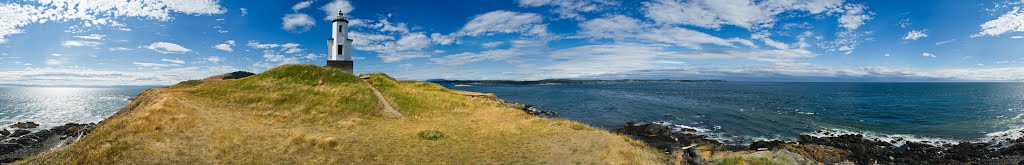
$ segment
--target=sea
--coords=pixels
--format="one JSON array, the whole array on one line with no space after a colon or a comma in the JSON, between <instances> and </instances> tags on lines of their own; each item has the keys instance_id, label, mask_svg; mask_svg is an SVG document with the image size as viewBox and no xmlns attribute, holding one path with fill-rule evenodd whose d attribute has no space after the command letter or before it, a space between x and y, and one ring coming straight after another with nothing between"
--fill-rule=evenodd
<instances>
[{"instance_id":1,"label":"sea","mask_svg":"<svg viewBox=\"0 0 1024 165\"><path fill-rule=\"evenodd\" d=\"M1024 124L1024 83L980 82L892 83L854 82L688 82L657 81L653 82L606 82L598 83L541 85L477 84L466 86L443 85L450 88L470 91L492 93L505 100L532 105L542 110L557 112L562 117L609 129L620 128L627 122L671 124L677 128L691 128L720 141L731 144L746 144L760 140L777 140L796 141L800 135L825 136L840 134L862 134L869 138L898 143L913 141L929 143L936 145L953 144L966 141L997 143L1021 137Z\"/></svg>"},{"instance_id":2,"label":"sea","mask_svg":"<svg viewBox=\"0 0 1024 165\"><path fill-rule=\"evenodd\" d=\"M17 122L25 122L30 121L42 125L34 130L50 128L68 123L97 123L114 114L121 108L128 104L135 96L147 88L65 88L43 87L0 87L0 127L5 127Z\"/></svg>"}]
</instances>

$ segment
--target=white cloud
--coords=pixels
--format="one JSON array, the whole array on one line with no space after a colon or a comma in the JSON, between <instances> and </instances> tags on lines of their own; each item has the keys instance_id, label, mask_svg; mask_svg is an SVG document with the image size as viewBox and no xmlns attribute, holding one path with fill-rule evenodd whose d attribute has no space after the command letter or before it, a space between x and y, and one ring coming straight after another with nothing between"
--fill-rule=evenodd
<instances>
[{"instance_id":1,"label":"white cloud","mask_svg":"<svg viewBox=\"0 0 1024 165\"><path fill-rule=\"evenodd\" d=\"M295 13L291 14L286 14L282 19L282 28L285 30L295 32L304 32L309 30L313 26L315 26L315 21L309 16L305 14L301 13Z\"/></svg>"},{"instance_id":2,"label":"white cloud","mask_svg":"<svg viewBox=\"0 0 1024 165\"><path fill-rule=\"evenodd\" d=\"M923 52L922 55L924 57L932 57L930 58L938 57L933 54L927 52Z\"/></svg>"},{"instance_id":3,"label":"white cloud","mask_svg":"<svg viewBox=\"0 0 1024 165\"><path fill-rule=\"evenodd\" d=\"M161 68L175 66L179 66L181 65L175 64L167 64L153 63L137 62L133 62L133 64L139 67L156 68Z\"/></svg>"},{"instance_id":4,"label":"white cloud","mask_svg":"<svg viewBox=\"0 0 1024 165\"><path fill-rule=\"evenodd\" d=\"M731 0L727 1L715 0L695 0L691 1L669 0L655 0L648 2L643 2L643 11L645 16L661 24L682 25L690 25L708 28L718 28L724 25L732 25L749 29L774 26L775 20L774 16L787 11L801 11L814 14L841 10L842 0L819 0L797 1L763 1L755 2L751 0Z\"/></svg>"},{"instance_id":5,"label":"white cloud","mask_svg":"<svg viewBox=\"0 0 1024 165\"><path fill-rule=\"evenodd\" d=\"M311 54L307 54L307 55L303 57L306 58L308 60L316 60L320 58L321 56L317 54L309 53Z\"/></svg>"},{"instance_id":6,"label":"white cloud","mask_svg":"<svg viewBox=\"0 0 1024 165\"><path fill-rule=\"evenodd\" d=\"M279 44L264 44L259 42L255 40L250 40L247 44L247 46L258 49L263 49L276 48L282 46Z\"/></svg>"},{"instance_id":7,"label":"white cloud","mask_svg":"<svg viewBox=\"0 0 1024 165\"><path fill-rule=\"evenodd\" d=\"M48 59L45 63L48 65L59 65L63 64L63 61L55 59Z\"/></svg>"},{"instance_id":8,"label":"white cloud","mask_svg":"<svg viewBox=\"0 0 1024 165\"><path fill-rule=\"evenodd\" d=\"M110 48L107 50L114 51L126 51L131 50L133 49L122 47L112 47L114 48Z\"/></svg>"},{"instance_id":9,"label":"white cloud","mask_svg":"<svg viewBox=\"0 0 1024 165\"><path fill-rule=\"evenodd\" d=\"M796 65L795 60L811 58L817 56L811 51L800 49L770 50L738 50L682 52L672 50L669 45L630 43L615 43L611 44L590 45L575 47L553 51L550 56L554 62L541 68L541 73L531 73L527 75L536 75L540 77L530 77L535 79L552 78L568 78L589 77L645 70L654 70L678 68L684 66L685 60L706 59L741 59L768 62L778 65Z\"/></svg>"},{"instance_id":10,"label":"white cloud","mask_svg":"<svg viewBox=\"0 0 1024 165\"><path fill-rule=\"evenodd\" d=\"M220 44L214 46L214 48L220 50L229 52L233 52L233 50L232 46L235 46L235 41L233 40L228 40L224 43Z\"/></svg>"},{"instance_id":11,"label":"white cloud","mask_svg":"<svg viewBox=\"0 0 1024 165\"><path fill-rule=\"evenodd\" d=\"M860 26L864 25L866 21L872 19L873 13L867 12L865 11L867 7L861 4L846 4L843 8L845 11L843 15L839 19L840 25L848 30L857 30Z\"/></svg>"},{"instance_id":12,"label":"white cloud","mask_svg":"<svg viewBox=\"0 0 1024 165\"><path fill-rule=\"evenodd\" d=\"M63 55L62 54L54 53L49 55L54 56L58 57Z\"/></svg>"},{"instance_id":13,"label":"white cloud","mask_svg":"<svg viewBox=\"0 0 1024 165\"><path fill-rule=\"evenodd\" d=\"M639 34L639 37L645 39L656 42L668 43L693 49L701 49L701 44L712 44L724 46L734 47L733 42L736 41L742 42L744 39L724 39L709 35L701 32L683 28L675 27L662 27L664 28L651 29L651 31Z\"/></svg>"},{"instance_id":14,"label":"white cloud","mask_svg":"<svg viewBox=\"0 0 1024 165\"><path fill-rule=\"evenodd\" d=\"M65 47L93 47L97 46L101 44L100 42L92 41L74 40L71 40L67 41L63 41L61 45Z\"/></svg>"},{"instance_id":15,"label":"white cloud","mask_svg":"<svg viewBox=\"0 0 1024 165\"><path fill-rule=\"evenodd\" d=\"M888 57L892 55L887 53L882 56Z\"/></svg>"},{"instance_id":16,"label":"white cloud","mask_svg":"<svg viewBox=\"0 0 1024 165\"><path fill-rule=\"evenodd\" d=\"M266 69L271 67L278 66L284 64L289 64L300 63L299 57L294 56L290 56L283 54L278 53L274 51L268 50L264 50L263 55L264 61L255 63L251 66L259 68Z\"/></svg>"},{"instance_id":17,"label":"white cloud","mask_svg":"<svg viewBox=\"0 0 1024 165\"><path fill-rule=\"evenodd\" d=\"M302 1L304 2L300 2L294 5L293 5L291 9L296 12L298 12L300 10L310 7L310 6L312 3L312 1Z\"/></svg>"},{"instance_id":18,"label":"white cloud","mask_svg":"<svg viewBox=\"0 0 1024 165\"><path fill-rule=\"evenodd\" d=\"M300 44L293 43L277 44L264 44L254 40L250 40L247 44L247 46L258 49L268 49L281 48L280 51L281 51L288 54L297 53L303 51L304 49L299 48Z\"/></svg>"},{"instance_id":19,"label":"white cloud","mask_svg":"<svg viewBox=\"0 0 1024 165\"><path fill-rule=\"evenodd\" d=\"M183 60L177 59L161 59L161 61L174 63L177 64L184 64L187 63Z\"/></svg>"},{"instance_id":20,"label":"white cloud","mask_svg":"<svg viewBox=\"0 0 1024 165\"><path fill-rule=\"evenodd\" d=\"M83 36L74 36L74 37L82 39L95 40L103 40L103 38L107 35L95 34L89 34L91 35Z\"/></svg>"},{"instance_id":21,"label":"white cloud","mask_svg":"<svg viewBox=\"0 0 1024 165\"><path fill-rule=\"evenodd\" d=\"M909 32L908 32L904 38L903 36L903 40L916 40L922 38L924 38L928 36L925 32L927 32L927 30L923 30L919 31L917 30L913 30ZM936 44L939 45L941 44Z\"/></svg>"},{"instance_id":22,"label":"white cloud","mask_svg":"<svg viewBox=\"0 0 1024 165\"><path fill-rule=\"evenodd\" d=\"M972 35L972 37L989 36L998 36L1005 33L1012 32L1024 32L1024 10L1019 7L1015 7L1009 11L1005 14L993 20L988 21L980 25L982 31L980 33Z\"/></svg>"},{"instance_id":23,"label":"white cloud","mask_svg":"<svg viewBox=\"0 0 1024 165\"><path fill-rule=\"evenodd\" d=\"M951 39L949 40L937 42L936 41L935 45L943 45L953 42L957 41L957 39Z\"/></svg>"},{"instance_id":24,"label":"white cloud","mask_svg":"<svg viewBox=\"0 0 1024 165\"><path fill-rule=\"evenodd\" d=\"M599 11L603 7L608 7L614 5L618 5L616 2L604 0L517 0L519 6L524 7L532 7L551 6L555 7L552 12L559 14L559 18L570 18L578 20L582 20L586 19L579 13Z\"/></svg>"},{"instance_id":25,"label":"white cloud","mask_svg":"<svg viewBox=\"0 0 1024 165\"><path fill-rule=\"evenodd\" d=\"M246 16L248 13L248 9L246 8L240 8L241 16Z\"/></svg>"},{"instance_id":26,"label":"white cloud","mask_svg":"<svg viewBox=\"0 0 1024 165\"><path fill-rule=\"evenodd\" d=\"M419 51L415 52L402 52L388 53L384 53L378 54L378 58L380 58L382 62L388 63L401 61L404 60L418 58L422 58L431 57L431 55L425 52Z\"/></svg>"},{"instance_id":27,"label":"white cloud","mask_svg":"<svg viewBox=\"0 0 1024 165\"><path fill-rule=\"evenodd\" d=\"M921 70L902 68L874 67L831 67L806 64L798 64L796 65L759 65L736 67L682 67L674 69L661 69L639 70L609 74L588 76L587 77L607 79L611 78L622 79L636 78L681 79L722 79L734 81L890 81L1015 81L1024 80L1019 75L1024 74L1024 67L988 68Z\"/></svg>"},{"instance_id":28,"label":"white cloud","mask_svg":"<svg viewBox=\"0 0 1024 165\"><path fill-rule=\"evenodd\" d=\"M663 58L674 53L667 50L662 46L627 43L616 43L618 44L594 45L582 46L564 49L551 52L551 58L560 62L542 67L542 70L547 71L543 75L566 78L579 77L589 75L605 74L623 71L636 70L666 68L684 63L674 59Z\"/></svg>"},{"instance_id":29,"label":"white cloud","mask_svg":"<svg viewBox=\"0 0 1024 165\"><path fill-rule=\"evenodd\" d=\"M604 17L590 20L579 24L580 31L578 33L579 35L598 38L605 38L605 36L610 36L615 38L619 38L632 35L633 34L641 32L645 25L639 20L623 15L614 15L612 16Z\"/></svg>"},{"instance_id":30,"label":"white cloud","mask_svg":"<svg viewBox=\"0 0 1024 165\"><path fill-rule=\"evenodd\" d=\"M430 57L432 54L425 50L433 44L444 45L449 45L457 42L454 35L445 35L438 33L433 33L428 37L426 32L411 31L406 23L397 23L393 24L385 18L375 21L364 20L361 26L354 26L354 30L349 33L349 37L353 39L353 45L355 50L371 51L377 54L381 61L387 63L416 58Z\"/></svg>"},{"instance_id":31,"label":"white cloud","mask_svg":"<svg viewBox=\"0 0 1024 165\"><path fill-rule=\"evenodd\" d=\"M432 33L430 37L432 41L441 45L449 45L455 42L455 37L453 36L447 35L443 35L439 33Z\"/></svg>"},{"instance_id":32,"label":"white cloud","mask_svg":"<svg viewBox=\"0 0 1024 165\"><path fill-rule=\"evenodd\" d=\"M348 0L334 0L334 1L325 5L320 8L322 10L326 13L325 20L331 20L336 16L339 11L346 14L351 13L354 8L349 2Z\"/></svg>"},{"instance_id":33,"label":"white cloud","mask_svg":"<svg viewBox=\"0 0 1024 165\"><path fill-rule=\"evenodd\" d=\"M210 56L206 58L206 60L215 64L217 64L223 60L221 57L215 56Z\"/></svg>"},{"instance_id":34,"label":"white cloud","mask_svg":"<svg viewBox=\"0 0 1024 165\"><path fill-rule=\"evenodd\" d=\"M785 43L781 42L778 42L766 37L761 40L766 44L766 45L771 46L777 49L789 49L789 45Z\"/></svg>"},{"instance_id":35,"label":"white cloud","mask_svg":"<svg viewBox=\"0 0 1024 165\"><path fill-rule=\"evenodd\" d=\"M451 66L454 66L483 61L504 61L512 63L522 62L521 57L531 55L539 55L544 53L541 49L546 43L545 41L523 40L515 40L508 43L512 46L506 49L489 50L478 52L467 52L459 53L438 58L431 58L430 60L432 63Z\"/></svg>"},{"instance_id":36,"label":"white cloud","mask_svg":"<svg viewBox=\"0 0 1024 165\"><path fill-rule=\"evenodd\" d=\"M1014 39L1024 39L1024 36L1012 36L1009 38Z\"/></svg>"},{"instance_id":37,"label":"white cloud","mask_svg":"<svg viewBox=\"0 0 1024 165\"><path fill-rule=\"evenodd\" d=\"M505 43L500 41L499 41L495 41L493 42L489 42L481 44L481 46L482 46L486 48L491 48L499 46Z\"/></svg>"},{"instance_id":38,"label":"white cloud","mask_svg":"<svg viewBox=\"0 0 1024 165\"><path fill-rule=\"evenodd\" d=\"M546 26L542 24L543 17L537 14L531 13L521 13L502 10L498 10L475 16L459 30L458 34L462 35L471 36L489 35L501 33L524 33L531 32L531 30L537 30L544 29L545 31L541 32L535 31L531 33L546 33Z\"/></svg>"},{"instance_id":39,"label":"white cloud","mask_svg":"<svg viewBox=\"0 0 1024 165\"><path fill-rule=\"evenodd\" d=\"M190 52L193 51L180 45L174 43L164 42L155 42L145 47L145 48L164 54L181 54Z\"/></svg>"},{"instance_id":40,"label":"white cloud","mask_svg":"<svg viewBox=\"0 0 1024 165\"><path fill-rule=\"evenodd\" d=\"M91 68L75 67L60 67L28 68L21 70L12 70L0 71L0 82L7 84L34 85L39 86L105 86L128 85L171 85L181 81L193 79L199 79L213 75L226 73L238 70L228 66L210 66L208 67L189 67L143 71L105 70Z\"/></svg>"},{"instance_id":41,"label":"white cloud","mask_svg":"<svg viewBox=\"0 0 1024 165\"><path fill-rule=\"evenodd\" d=\"M269 62L277 62L281 64L293 63L297 63L299 62L297 58L285 56L286 55L274 53L273 51L266 50L268 51L264 51L264 53L263 57Z\"/></svg>"},{"instance_id":42,"label":"white cloud","mask_svg":"<svg viewBox=\"0 0 1024 165\"><path fill-rule=\"evenodd\" d=\"M283 50L288 54L297 53L303 51L303 49L299 48L300 44L290 43L286 43L281 45L282 49Z\"/></svg>"},{"instance_id":43,"label":"white cloud","mask_svg":"<svg viewBox=\"0 0 1024 165\"><path fill-rule=\"evenodd\" d=\"M422 33L413 33L404 35L398 40L392 43L387 43L374 49L373 51L378 52L378 57L382 59L383 62L395 62L403 60L415 58L430 57L430 55L422 51L424 49L428 47L431 42L429 37Z\"/></svg>"},{"instance_id":44,"label":"white cloud","mask_svg":"<svg viewBox=\"0 0 1024 165\"><path fill-rule=\"evenodd\" d=\"M752 47L756 47L748 40L736 38L730 39L724 39L701 32L684 28L668 26L664 26L656 28L645 24L636 19L620 15L616 15L595 19L580 23L580 32L577 33L584 37L599 39L607 39L643 42L666 43L693 49L702 49L702 44L711 44L731 47L735 47L734 43L740 43Z\"/></svg>"},{"instance_id":45,"label":"white cloud","mask_svg":"<svg viewBox=\"0 0 1024 165\"><path fill-rule=\"evenodd\" d=\"M22 4L9 3L0 5L0 42L4 42L9 35L22 33L21 27L31 24L51 22L66 22L75 20L82 21L82 26L89 26L108 25L122 30L124 25L114 20L129 17L137 17L150 20L167 21L172 19L171 13L180 13L197 15L220 14L224 12L223 8L219 5L217 0L187 0L141 1L119 0L95 1L76 1L64 0L54 1L47 0L38 2L26 1Z\"/></svg>"},{"instance_id":46,"label":"white cloud","mask_svg":"<svg viewBox=\"0 0 1024 165\"><path fill-rule=\"evenodd\" d=\"M867 35L872 34L871 32L865 32L851 31L847 30L836 33L835 40L829 41L825 41L818 44L818 46L823 48L829 51L837 51L842 52L845 54L851 54L857 47L861 43L863 38Z\"/></svg>"},{"instance_id":47,"label":"white cloud","mask_svg":"<svg viewBox=\"0 0 1024 165\"><path fill-rule=\"evenodd\" d=\"M395 49L400 50L421 50L428 47L431 41L425 34L421 33L411 33L413 34L403 35L396 43Z\"/></svg>"}]
</instances>

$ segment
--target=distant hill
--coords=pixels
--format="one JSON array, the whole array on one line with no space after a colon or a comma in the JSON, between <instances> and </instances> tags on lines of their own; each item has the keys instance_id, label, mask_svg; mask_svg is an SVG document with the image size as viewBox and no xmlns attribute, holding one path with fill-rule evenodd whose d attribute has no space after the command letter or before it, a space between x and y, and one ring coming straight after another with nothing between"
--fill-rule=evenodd
<instances>
[{"instance_id":1,"label":"distant hill","mask_svg":"<svg viewBox=\"0 0 1024 165\"><path fill-rule=\"evenodd\" d=\"M148 89L114 115L98 124L93 132L72 145L33 157L18 163L35 164L414 164L662 164L667 159L665 155L639 141L570 120L535 117L497 101L491 96L447 89L433 83L396 80L383 74L363 75L366 80L346 72L312 65L283 65L259 74L233 80L189 81L167 87ZM383 111L386 104L394 106L401 116L391 115ZM380 93L384 103L379 100L373 89Z\"/></svg>"},{"instance_id":2,"label":"distant hill","mask_svg":"<svg viewBox=\"0 0 1024 165\"><path fill-rule=\"evenodd\" d=\"M636 82L728 82L724 80L667 80L669 79L661 80L631 79L613 80L585 80L563 79L551 79L528 81L500 80L456 80L434 79L426 80L426 81L435 83L446 84L498 84L521 85L530 85L553 84L573 84L596 83L613 83Z\"/></svg>"}]
</instances>

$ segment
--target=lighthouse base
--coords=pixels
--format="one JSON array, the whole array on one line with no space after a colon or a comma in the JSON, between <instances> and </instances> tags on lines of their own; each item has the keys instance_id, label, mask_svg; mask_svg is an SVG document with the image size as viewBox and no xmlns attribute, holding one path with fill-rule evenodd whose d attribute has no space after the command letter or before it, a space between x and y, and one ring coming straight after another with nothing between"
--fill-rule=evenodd
<instances>
[{"instance_id":1,"label":"lighthouse base","mask_svg":"<svg viewBox=\"0 0 1024 165\"><path fill-rule=\"evenodd\" d=\"M354 63L353 61L343 60L328 60L326 65L325 66L325 67L332 68L340 69L340 70L352 73L354 73L353 70Z\"/></svg>"}]
</instances>

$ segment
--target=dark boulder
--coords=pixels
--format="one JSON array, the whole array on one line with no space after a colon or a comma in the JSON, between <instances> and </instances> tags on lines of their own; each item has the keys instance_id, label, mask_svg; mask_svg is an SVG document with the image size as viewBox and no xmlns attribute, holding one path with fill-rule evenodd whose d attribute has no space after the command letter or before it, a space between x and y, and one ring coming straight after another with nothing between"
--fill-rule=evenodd
<instances>
[{"instance_id":1,"label":"dark boulder","mask_svg":"<svg viewBox=\"0 0 1024 165\"><path fill-rule=\"evenodd\" d=\"M22 145L17 144L13 143L0 143L0 155L7 154L17 151L17 150L22 148Z\"/></svg>"},{"instance_id":2,"label":"dark boulder","mask_svg":"<svg viewBox=\"0 0 1024 165\"><path fill-rule=\"evenodd\" d=\"M672 139L672 129L669 127L664 125L656 124L649 123L649 124L638 125L634 122L628 122L625 126L617 131L618 132L629 135L642 136L650 138L655 137L661 137L661 139Z\"/></svg>"},{"instance_id":3,"label":"dark boulder","mask_svg":"<svg viewBox=\"0 0 1024 165\"><path fill-rule=\"evenodd\" d=\"M29 121L31 122L18 122L10 126L11 128L26 129L35 128L39 126L40 125L36 123Z\"/></svg>"},{"instance_id":4,"label":"dark boulder","mask_svg":"<svg viewBox=\"0 0 1024 165\"><path fill-rule=\"evenodd\" d=\"M11 134L11 133L10 131L6 129L2 129L1 131L0 129L0 135L7 136Z\"/></svg>"},{"instance_id":5,"label":"dark boulder","mask_svg":"<svg viewBox=\"0 0 1024 165\"><path fill-rule=\"evenodd\" d=\"M31 133L31 131L21 129L17 129L19 130L16 130L8 136L11 137L17 137Z\"/></svg>"},{"instance_id":6,"label":"dark boulder","mask_svg":"<svg viewBox=\"0 0 1024 165\"><path fill-rule=\"evenodd\" d=\"M775 140L771 141L759 141L751 143L749 147L750 150L762 150L762 149L766 150L771 149L775 149L784 144L786 144L786 142L779 140Z\"/></svg>"}]
</instances>

